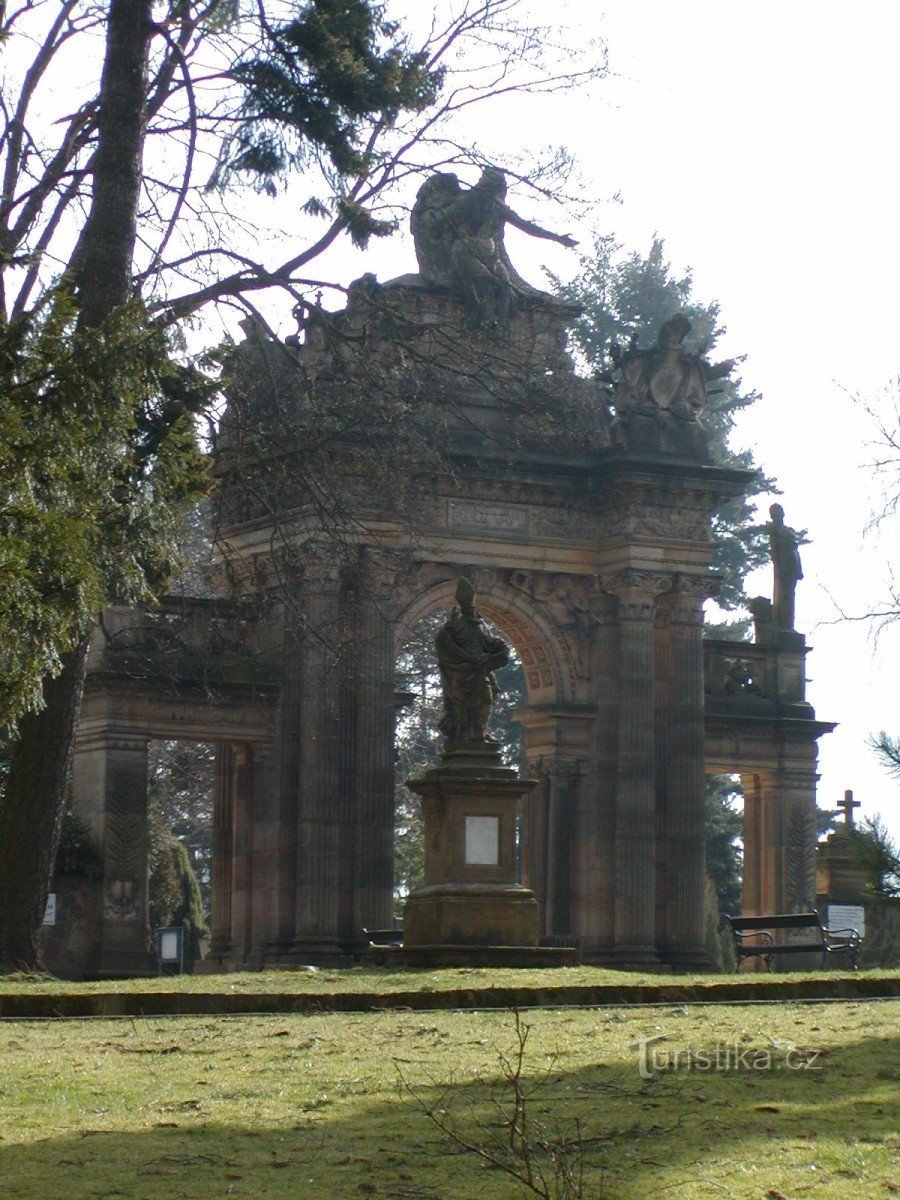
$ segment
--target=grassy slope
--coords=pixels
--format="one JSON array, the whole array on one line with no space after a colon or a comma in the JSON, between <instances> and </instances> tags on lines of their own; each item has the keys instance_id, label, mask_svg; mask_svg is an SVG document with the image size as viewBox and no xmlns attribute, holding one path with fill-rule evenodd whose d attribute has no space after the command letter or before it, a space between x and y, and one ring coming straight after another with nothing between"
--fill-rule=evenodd
<instances>
[{"instance_id":1,"label":"grassy slope","mask_svg":"<svg viewBox=\"0 0 900 1200\"><path fill-rule=\"evenodd\" d=\"M485 1084L497 1074L498 1051L513 1045L511 1016L501 1013L391 1013L353 1015L0 1023L0 1195L11 1198L119 1196L147 1200L279 1197L397 1197L403 1200L493 1200L520 1194L503 1175L455 1152L398 1084L400 1074L430 1103L446 1107L445 1086L453 1083L453 1105L464 1124L478 1118L496 1133L496 1114L486 1103ZM616 1200L785 1197L842 1200L849 1196L887 1196L900 1187L893 1102L898 1081L898 1002L530 1012L529 1070L549 1073L532 1106L536 1119L563 1127L577 1114L586 1124L589 1195ZM711 1049L715 1044L772 1050L777 1070L710 1073L683 1071L642 1082L638 1074L634 1038L661 1035L672 1049ZM820 1072L786 1070L783 1057L791 1046L824 1050Z\"/></svg>"},{"instance_id":2,"label":"grassy slope","mask_svg":"<svg viewBox=\"0 0 900 1200\"><path fill-rule=\"evenodd\" d=\"M413 990L432 991L448 989L524 986L542 988L573 986L694 984L704 988L735 980L736 976L711 974L681 975L650 974L586 966L553 969L451 968L424 970L365 967L313 971L281 970L141 979L71 982L38 976L0 976L0 993L35 993L88 994L100 992L165 992L320 993L391 992ZM762 983L774 980L835 979L845 973L836 971L824 972L757 973L744 971L741 982ZM847 978L899 978L899 970L878 970L847 974Z\"/></svg>"}]
</instances>

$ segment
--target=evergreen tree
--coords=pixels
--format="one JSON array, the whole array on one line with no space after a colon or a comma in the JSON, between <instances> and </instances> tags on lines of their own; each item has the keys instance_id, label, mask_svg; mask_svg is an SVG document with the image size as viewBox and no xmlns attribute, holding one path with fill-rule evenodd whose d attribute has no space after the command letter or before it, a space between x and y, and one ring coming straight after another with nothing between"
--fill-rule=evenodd
<instances>
[{"instance_id":1,"label":"evergreen tree","mask_svg":"<svg viewBox=\"0 0 900 1200\"><path fill-rule=\"evenodd\" d=\"M185 846L173 835L166 833L161 838L151 839L149 859L150 870L149 883L149 917L152 930L180 926L183 930L183 964L185 972L190 973L201 952L200 940L208 931L204 916L199 885Z\"/></svg>"},{"instance_id":2,"label":"evergreen tree","mask_svg":"<svg viewBox=\"0 0 900 1200\"><path fill-rule=\"evenodd\" d=\"M166 840L175 837L184 847L199 887L203 913L210 914L215 748L209 743L166 741L151 743L148 767L148 828L152 844L162 845Z\"/></svg>"},{"instance_id":3,"label":"evergreen tree","mask_svg":"<svg viewBox=\"0 0 900 1200\"><path fill-rule=\"evenodd\" d=\"M611 236L597 239L592 257L583 257L580 272L572 283L557 288L564 300L581 306L582 314L571 329L574 348L586 367L599 376L611 369L610 348L613 343L625 343L635 334L641 347L653 346L663 322L680 310L691 320L692 329L685 343L689 349L711 352L725 330L720 321L720 307L717 301L703 302L694 296L692 272L678 276L666 260L664 240L656 237L646 258L636 252L626 253ZM716 547L712 566L724 580L717 601L724 609L737 609L744 603L743 582L746 573L769 560L764 533L753 521L753 496L773 490L772 481L764 476L751 451L734 449L729 442L737 414L759 399L757 393L743 391L739 377L718 381L703 417L714 460L720 465L754 471L754 483L746 495L724 503L715 515L713 529Z\"/></svg>"},{"instance_id":4,"label":"evergreen tree","mask_svg":"<svg viewBox=\"0 0 900 1200\"><path fill-rule=\"evenodd\" d=\"M729 776L707 776L706 802L706 833L707 871L715 892L719 913L737 915L741 912L742 889L741 871L742 861L741 839L743 828L743 818L735 803L740 797L740 788L734 784Z\"/></svg>"}]
</instances>

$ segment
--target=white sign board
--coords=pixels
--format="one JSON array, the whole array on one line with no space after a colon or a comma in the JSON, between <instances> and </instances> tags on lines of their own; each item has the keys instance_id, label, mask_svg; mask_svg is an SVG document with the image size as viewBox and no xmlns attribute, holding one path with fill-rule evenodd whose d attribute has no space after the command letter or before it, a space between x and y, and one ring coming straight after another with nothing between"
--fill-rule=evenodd
<instances>
[{"instance_id":1,"label":"white sign board","mask_svg":"<svg viewBox=\"0 0 900 1200\"><path fill-rule=\"evenodd\" d=\"M160 961L169 963L180 962L181 954L180 944L181 932L178 928L161 931L159 942L159 955Z\"/></svg>"},{"instance_id":2,"label":"white sign board","mask_svg":"<svg viewBox=\"0 0 900 1200\"><path fill-rule=\"evenodd\" d=\"M832 930L847 929L855 929L861 936L865 937L865 910L863 905L837 905L829 904L827 908L827 927Z\"/></svg>"},{"instance_id":3,"label":"white sign board","mask_svg":"<svg viewBox=\"0 0 900 1200\"><path fill-rule=\"evenodd\" d=\"M499 818L495 816L475 816L467 815L465 819L465 864L470 865L497 865L499 861Z\"/></svg>"},{"instance_id":4,"label":"white sign board","mask_svg":"<svg viewBox=\"0 0 900 1200\"><path fill-rule=\"evenodd\" d=\"M43 925L55 926L56 922L56 902L57 898L55 892L48 895L46 907L43 919Z\"/></svg>"}]
</instances>

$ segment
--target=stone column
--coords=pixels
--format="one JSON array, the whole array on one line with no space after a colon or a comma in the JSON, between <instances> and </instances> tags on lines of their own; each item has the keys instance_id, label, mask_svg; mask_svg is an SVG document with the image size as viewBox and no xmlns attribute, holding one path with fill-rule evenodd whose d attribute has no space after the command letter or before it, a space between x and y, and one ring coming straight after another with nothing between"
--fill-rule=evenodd
<instances>
[{"instance_id":1,"label":"stone column","mask_svg":"<svg viewBox=\"0 0 900 1200\"><path fill-rule=\"evenodd\" d=\"M745 915L761 915L809 911L815 908L816 892L815 868L816 824L815 790L816 786L815 744L800 748L797 757L787 753L790 764L741 778L744 788L744 885L743 908ZM817 968L816 956L799 954L778 960L781 968ZM785 934L782 940L789 941L791 935Z\"/></svg>"},{"instance_id":2,"label":"stone column","mask_svg":"<svg viewBox=\"0 0 900 1200\"><path fill-rule=\"evenodd\" d=\"M743 876L742 915L760 915L778 910L764 908L764 897L770 898L770 885L764 877L766 858L766 793L771 794L771 785L766 778L758 773L741 773L741 784L744 798L743 811Z\"/></svg>"},{"instance_id":3,"label":"stone column","mask_svg":"<svg viewBox=\"0 0 900 1200\"><path fill-rule=\"evenodd\" d=\"M651 964L658 961L656 946L656 784L654 630L657 597L671 585L671 577L629 568L602 576L602 587L618 599L618 660L617 683L618 715L615 829L615 925L614 960L625 965Z\"/></svg>"},{"instance_id":4,"label":"stone column","mask_svg":"<svg viewBox=\"0 0 900 1200\"><path fill-rule=\"evenodd\" d=\"M347 720L345 754L347 762L349 808L343 835L349 851L349 876L341 891L347 898L341 933L349 945L367 945L362 933L364 928L391 928L393 921L394 754L394 648L389 596L371 571L364 571L355 588L353 599L352 638L347 641Z\"/></svg>"},{"instance_id":5,"label":"stone column","mask_svg":"<svg viewBox=\"0 0 900 1200\"><path fill-rule=\"evenodd\" d=\"M212 852L211 889L211 942L206 961L222 963L232 951L232 918L234 822L234 751L230 744L221 744L216 749Z\"/></svg>"},{"instance_id":6,"label":"stone column","mask_svg":"<svg viewBox=\"0 0 900 1200\"><path fill-rule=\"evenodd\" d=\"M565 936L570 934L570 883L571 827L576 805L578 764L554 758L534 766L529 763L526 773L538 779L538 788L523 801L521 842L522 846L523 883L534 891L540 910L540 931L542 936Z\"/></svg>"},{"instance_id":7,"label":"stone column","mask_svg":"<svg viewBox=\"0 0 900 1200\"><path fill-rule=\"evenodd\" d=\"M577 811L580 770L577 762L558 759L551 766L547 802L547 826L548 852L544 921L546 933L551 936L568 936L572 934L571 909L571 857L574 815Z\"/></svg>"},{"instance_id":8,"label":"stone column","mask_svg":"<svg viewBox=\"0 0 900 1200\"><path fill-rule=\"evenodd\" d=\"M542 936L573 936L575 856L578 850L576 830L582 785L588 757L595 710L594 705L582 702L556 702L523 708L516 715L525 728L526 773L539 782L531 794L522 800L521 857L524 883L533 890L540 906Z\"/></svg>"},{"instance_id":9,"label":"stone column","mask_svg":"<svg viewBox=\"0 0 900 1200\"><path fill-rule=\"evenodd\" d=\"M520 821L520 847L523 884L532 890L539 905L541 934L547 934L550 930L550 921L547 902L551 871L549 856L551 789L551 778L542 758L532 759L526 752L526 771L529 777L537 780L537 785L531 794L523 799Z\"/></svg>"},{"instance_id":10,"label":"stone column","mask_svg":"<svg viewBox=\"0 0 900 1200\"><path fill-rule=\"evenodd\" d=\"M256 769L254 750L251 744L243 743L232 746L233 847L232 926L232 952L236 965L245 962L251 951L254 911L254 816L253 809Z\"/></svg>"},{"instance_id":11,"label":"stone column","mask_svg":"<svg viewBox=\"0 0 900 1200\"><path fill-rule=\"evenodd\" d=\"M704 577L681 577L667 598L669 615L669 676L667 680L664 729L663 846L664 909L665 915L665 960L674 966L702 968L708 965L705 943L706 860L702 614L703 601L711 594L714 581Z\"/></svg>"},{"instance_id":12,"label":"stone column","mask_svg":"<svg viewBox=\"0 0 900 1200\"><path fill-rule=\"evenodd\" d=\"M273 823L275 832L271 858L268 870L272 878L270 913L273 933L265 955L270 961L279 962L289 957L294 940L297 915L297 867L304 850L299 842L300 758L302 721L304 637L302 631L302 613L298 612L299 602L292 599L285 604L283 632L283 678L279 718L279 733L272 750Z\"/></svg>"},{"instance_id":13,"label":"stone column","mask_svg":"<svg viewBox=\"0 0 900 1200\"><path fill-rule=\"evenodd\" d=\"M148 738L109 734L79 742L73 766L73 802L76 811L90 826L103 855L102 913L97 914L99 926L97 973L108 977L150 973L154 969L148 914L147 764Z\"/></svg>"},{"instance_id":14,"label":"stone column","mask_svg":"<svg viewBox=\"0 0 900 1200\"><path fill-rule=\"evenodd\" d=\"M253 742L248 748L252 751L252 789L247 798L246 812L249 820L248 834L251 841L251 858L249 870L252 881L252 907L248 929L247 964L256 970L270 959L272 943L277 939L281 881L277 869L280 850L280 818L276 780L277 758L271 742Z\"/></svg>"},{"instance_id":15,"label":"stone column","mask_svg":"<svg viewBox=\"0 0 900 1200\"><path fill-rule=\"evenodd\" d=\"M297 844L294 937L291 954L321 961L340 957L339 908L341 849L341 828L343 821L341 751L341 675L342 653L341 589L338 564L323 562L309 565L304 580L304 614L299 713L300 739L296 836Z\"/></svg>"}]
</instances>

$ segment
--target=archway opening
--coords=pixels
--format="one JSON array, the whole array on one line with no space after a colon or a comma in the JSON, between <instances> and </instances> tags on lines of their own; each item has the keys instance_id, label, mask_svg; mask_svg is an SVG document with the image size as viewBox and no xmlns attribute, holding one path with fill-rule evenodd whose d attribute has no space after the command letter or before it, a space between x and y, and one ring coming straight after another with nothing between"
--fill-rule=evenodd
<instances>
[{"instance_id":1,"label":"archway opening","mask_svg":"<svg viewBox=\"0 0 900 1200\"><path fill-rule=\"evenodd\" d=\"M147 798L149 893L149 916L151 929L180 925L184 930L185 964L187 971L205 953L211 914L211 881L216 748L213 743L182 740L154 740L149 741L148 753Z\"/></svg>"},{"instance_id":2,"label":"archway opening","mask_svg":"<svg viewBox=\"0 0 900 1200\"><path fill-rule=\"evenodd\" d=\"M744 799L741 778L738 774L708 772L706 776L706 854L707 876L707 948L713 968L722 971L733 970L734 962L730 931L722 928L724 915L740 915L742 910L744 826Z\"/></svg>"}]
</instances>

